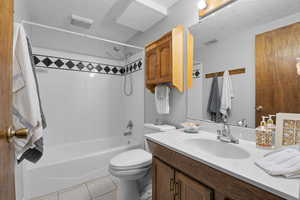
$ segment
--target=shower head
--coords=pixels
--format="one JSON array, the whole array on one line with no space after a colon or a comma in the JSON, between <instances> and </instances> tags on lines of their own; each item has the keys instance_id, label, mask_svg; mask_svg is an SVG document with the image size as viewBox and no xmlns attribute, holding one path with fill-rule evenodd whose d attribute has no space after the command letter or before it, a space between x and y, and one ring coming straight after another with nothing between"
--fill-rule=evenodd
<instances>
[{"instance_id":1,"label":"shower head","mask_svg":"<svg viewBox=\"0 0 300 200\"><path fill-rule=\"evenodd\" d=\"M122 48L118 47L114 46L113 49L115 52L119 52L121 49Z\"/></svg>"},{"instance_id":2,"label":"shower head","mask_svg":"<svg viewBox=\"0 0 300 200\"><path fill-rule=\"evenodd\" d=\"M122 47L117 46L113 46L111 50L109 47L109 50L105 52L110 58L119 60L123 60L125 57L122 51Z\"/></svg>"}]
</instances>

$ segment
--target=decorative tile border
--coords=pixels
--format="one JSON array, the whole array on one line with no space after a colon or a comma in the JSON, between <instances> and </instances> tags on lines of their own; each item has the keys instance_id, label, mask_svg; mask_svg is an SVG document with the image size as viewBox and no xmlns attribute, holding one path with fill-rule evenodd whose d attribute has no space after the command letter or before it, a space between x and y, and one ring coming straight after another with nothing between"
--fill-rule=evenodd
<instances>
[{"instance_id":1,"label":"decorative tile border","mask_svg":"<svg viewBox=\"0 0 300 200\"><path fill-rule=\"evenodd\" d=\"M143 62L142 64L142 60L141 58L139 59L134 61L124 66L124 71L128 74L133 73L137 71L142 70Z\"/></svg>"},{"instance_id":2,"label":"decorative tile border","mask_svg":"<svg viewBox=\"0 0 300 200\"><path fill-rule=\"evenodd\" d=\"M132 73L134 72L142 69L142 59L139 59L135 61L124 66L119 66L107 64L93 62L77 60L73 59L50 56L34 54L33 56L36 67L55 69L63 70L76 71L82 72L97 73L101 74L118 75L125 75L125 71L127 73Z\"/></svg>"},{"instance_id":3,"label":"decorative tile border","mask_svg":"<svg viewBox=\"0 0 300 200\"><path fill-rule=\"evenodd\" d=\"M201 76L200 69L197 69L193 70L193 78L201 78Z\"/></svg>"}]
</instances>

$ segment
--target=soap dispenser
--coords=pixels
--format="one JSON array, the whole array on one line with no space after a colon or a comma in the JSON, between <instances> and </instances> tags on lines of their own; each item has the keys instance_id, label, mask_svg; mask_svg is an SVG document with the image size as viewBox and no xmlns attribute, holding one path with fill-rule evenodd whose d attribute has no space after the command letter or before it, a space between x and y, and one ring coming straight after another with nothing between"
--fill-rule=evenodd
<instances>
[{"instance_id":1,"label":"soap dispenser","mask_svg":"<svg viewBox=\"0 0 300 200\"><path fill-rule=\"evenodd\" d=\"M262 117L262 121L260 122L260 126L256 128L256 146L260 148L271 148L273 146L272 133L267 131L267 124L266 119L269 117L263 116Z\"/></svg>"},{"instance_id":2,"label":"soap dispenser","mask_svg":"<svg viewBox=\"0 0 300 200\"><path fill-rule=\"evenodd\" d=\"M276 115L269 115L267 122L267 127L266 127L268 134L271 134L272 136L272 146L275 146L275 137L276 129L276 125L275 125L273 120L272 117L276 117Z\"/></svg>"}]
</instances>

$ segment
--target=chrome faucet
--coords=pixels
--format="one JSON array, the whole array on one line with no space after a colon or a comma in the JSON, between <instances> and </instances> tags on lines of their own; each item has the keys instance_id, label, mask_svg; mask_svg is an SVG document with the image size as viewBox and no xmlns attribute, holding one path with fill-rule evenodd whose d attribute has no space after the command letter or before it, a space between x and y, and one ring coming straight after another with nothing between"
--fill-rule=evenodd
<instances>
[{"instance_id":1,"label":"chrome faucet","mask_svg":"<svg viewBox=\"0 0 300 200\"><path fill-rule=\"evenodd\" d=\"M238 144L239 143L239 139L234 137L231 133L230 126L228 123L227 124L225 118L223 124L223 129L221 130L217 130L217 135L218 133L217 139L223 142L232 143Z\"/></svg>"},{"instance_id":2,"label":"chrome faucet","mask_svg":"<svg viewBox=\"0 0 300 200\"><path fill-rule=\"evenodd\" d=\"M130 120L127 125L127 131L123 133L124 136L128 136L132 135L133 124L132 120Z\"/></svg>"}]
</instances>

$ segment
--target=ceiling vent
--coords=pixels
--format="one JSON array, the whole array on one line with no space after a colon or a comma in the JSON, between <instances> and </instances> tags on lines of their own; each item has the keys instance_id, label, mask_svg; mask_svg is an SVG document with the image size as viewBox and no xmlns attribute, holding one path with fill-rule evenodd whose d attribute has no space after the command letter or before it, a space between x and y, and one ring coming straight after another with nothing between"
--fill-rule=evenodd
<instances>
[{"instance_id":1,"label":"ceiling vent","mask_svg":"<svg viewBox=\"0 0 300 200\"><path fill-rule=\"evenodd\" d=\"M93 23L94 21L92 19L86 18L80 16L74 15L72 13L71 19L71 23L72 25L87 29L89 29Z\"/></svg>"}]
</instances>

